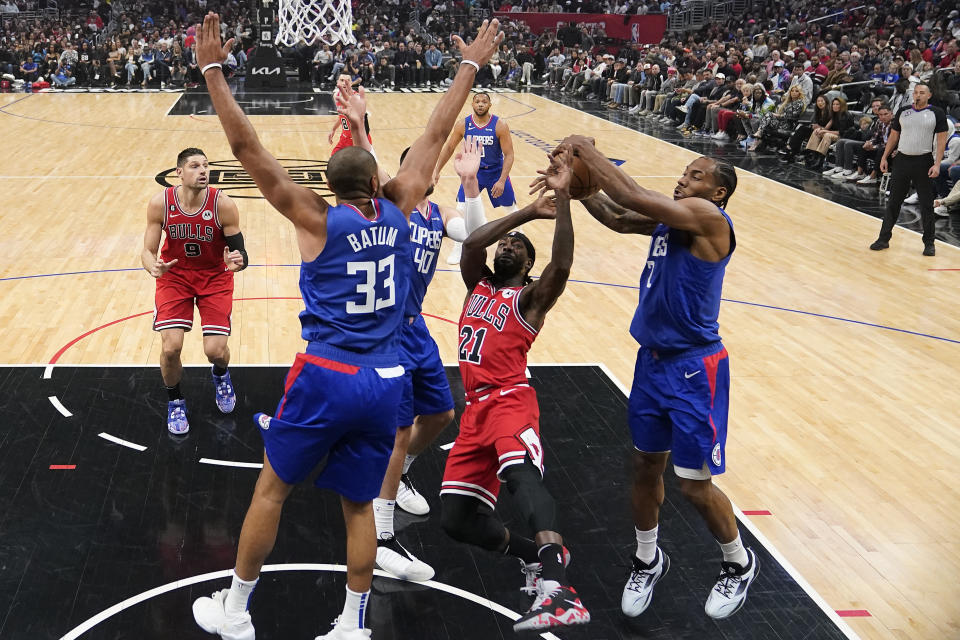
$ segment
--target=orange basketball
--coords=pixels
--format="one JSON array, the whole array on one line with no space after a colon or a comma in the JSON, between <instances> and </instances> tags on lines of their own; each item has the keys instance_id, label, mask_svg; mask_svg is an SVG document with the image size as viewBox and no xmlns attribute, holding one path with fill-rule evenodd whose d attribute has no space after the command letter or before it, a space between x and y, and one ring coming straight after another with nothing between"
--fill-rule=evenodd
<instances>
[{"instance_id":1,"label":"orange basketball","mask_svg":"<svg viewBox=\"0 0 960 640\"><path fill-rule=\"evenodd\" d=\"M572 173L569 191L571 199L580 200L587 198L597 193L600 189L599 184L595 182L587 165L574 153L572 168Z\"/></svg>"}]
</instances>

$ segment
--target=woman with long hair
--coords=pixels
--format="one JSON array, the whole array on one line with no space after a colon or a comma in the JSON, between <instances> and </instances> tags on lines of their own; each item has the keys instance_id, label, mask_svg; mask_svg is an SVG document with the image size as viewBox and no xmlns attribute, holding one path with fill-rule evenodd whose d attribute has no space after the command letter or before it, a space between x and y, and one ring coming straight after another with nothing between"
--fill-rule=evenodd
<instances>
[{"instance_id":1,"label":"woman with long hair","mask_svg":"<svg viewBox=\"0 0 960 640\"><path fill-rule=\"evenodd\" d=\"M849 113L846 100L840 97L836 97L830 102L829 119L825 125L815 124L806 146L807 156L807 166L818 170L822 169L825 160L830 148L834 142L842 136L847 136L855 131L856 124ZM818 112L820 98L818 96Z\"/></svg>"},{"instance_id":2,"label":"woman with long hair","mask_svg":"<svg viewBox=\"0 0 960 640\"><path fill-rule=\"evenodd\" d=\"M761 114L757 128L754 135L755 141L753 145L747 149L750 151L758 151L774 137L786 137L794 130L807 105L802 91L798 85L793 85L784 95L780 105L776 110Z\"/></svg>"}]
</instances>

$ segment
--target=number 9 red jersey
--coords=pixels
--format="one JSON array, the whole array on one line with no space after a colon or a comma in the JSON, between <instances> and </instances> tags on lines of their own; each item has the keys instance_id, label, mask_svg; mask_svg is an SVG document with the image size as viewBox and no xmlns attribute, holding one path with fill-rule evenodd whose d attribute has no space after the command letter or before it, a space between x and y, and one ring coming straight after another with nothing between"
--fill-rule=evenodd
<instances>
[{"instance_id":1,"label":"number 9 red jersey","mask_svg":"<svg viewBox=\"0 0 960 640\"><path fill-rule=\"evenodd\" d=\"M217 206L220 193L219 189L207 187L205 199L201 207L193 213L187 212L181 207L177 195L177 187L168 187L165 191L165 207L163 228L166 236L161 251L161 258L165 263L177 259L178 263L171 268L175 270L184 269L192 270L209 269L224 270L223 252L226 244L222 226L219 220Z\"/></svg>"}]
</instances>

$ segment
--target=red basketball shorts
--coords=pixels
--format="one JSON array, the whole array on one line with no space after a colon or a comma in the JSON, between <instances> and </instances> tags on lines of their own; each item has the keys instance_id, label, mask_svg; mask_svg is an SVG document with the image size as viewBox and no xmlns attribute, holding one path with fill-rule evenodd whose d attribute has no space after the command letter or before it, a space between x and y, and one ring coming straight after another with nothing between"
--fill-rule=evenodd
<instances>
[{"instance_id":1,"label":"red basketball shorts","mask_svg":"<svg viewBox=\"0 0 960 640\"><path fill-rule=\"evenodd\" d=\"M468 394L468 402L460 421L460 432L448 456L440 494L466 495L478 499L494 509L500 487L500 475L507 466L522 464L527 457L543 472L543 453L539 431L539 409L535 390L527 385L515 385L482 392L487 395Z\"/></svg>"},{"instance_id":2,"label":"red basketball shorts","mask_svg":"<svg viewBox=\"0 0 960 640\"><path fill-rule=\"evenodd\" d=\"M225 270L203 269L194 270L184 269L172 269L157 279L153 328L157 332L166 329L180 329L191 331L193 323L193 304L199 309L203 335L222 335L229 336L231 332L231 316L234 284L233 273Z\"/></svg>"}]
</instances>

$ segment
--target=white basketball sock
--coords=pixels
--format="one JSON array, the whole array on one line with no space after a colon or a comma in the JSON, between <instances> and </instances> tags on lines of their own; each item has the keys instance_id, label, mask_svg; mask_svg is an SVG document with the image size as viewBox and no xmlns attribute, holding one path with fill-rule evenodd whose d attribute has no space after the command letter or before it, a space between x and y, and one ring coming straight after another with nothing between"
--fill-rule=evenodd
<instances>
[{"instance_id":1,"label":"white basketball sock","mask_svg":"<svg viewBox=\"0 0 960 640\"><path fill-rule=\"evenodd\" d=\"M234 570L232 579L232 583L224 602L225 610L228 616L241 614L246 611L249 607L250 598L258 582L259 578L252 581L245 581L239 578Z\"/></svg>"},{"instance_id":2,"label":"white basketball sock","mask_svg":"<svg viewBox=\"0 0 960 640\"><path fill-rule=\"evenodd\" d=\"M388 500L377 498L373 500L373 505L376 530L378 539L385 539L394 535L394 516L395 500Z\"/></svg>"},{"instance_id":3,"label":"white basketball sock","mask_svg":"<svg viewBox=\"0 0 960 640\"><path fill-rule=\"evenodd\" d=\"M347 587L344 607L336 626L345 630L360 629L364 629L365 617L370 591L360 593L354 592Z\"/></svg>"},{"instance_id":4,"label":"white basketball sock","mask_svg":"<svg viewBox=\"0 0 960 640\"><path fill-rule=\"evenodd\" d=\"M719 543L723 554L723 558L725 562L734 563L744 568L749 562L749 557L742 543L739 532L736 539L729 543Z\"/></svg>"},{"instance_id":5,"label":"white basketball sock","mask_svg":"<svg viewBox=\"0 0 960 640\"><path fill-rule=\"evenodd\" d=\"M636 557L642 562L646 564L650 563L655 559L656 555L658 531L659 526L655 526L653 529L645 531L635 528L637 543Z\"/></svg>"},{"instance_id":6,"label":"white basketball sock","mask_svg":"<svg viewBox=\"0 0 960 640\"><path fill-rule=\"evenodd\" d=\"M414 454L406 454L402 468L402 474L407 474L410 467L418 455Z\"/></svg>"}]
</instances>

